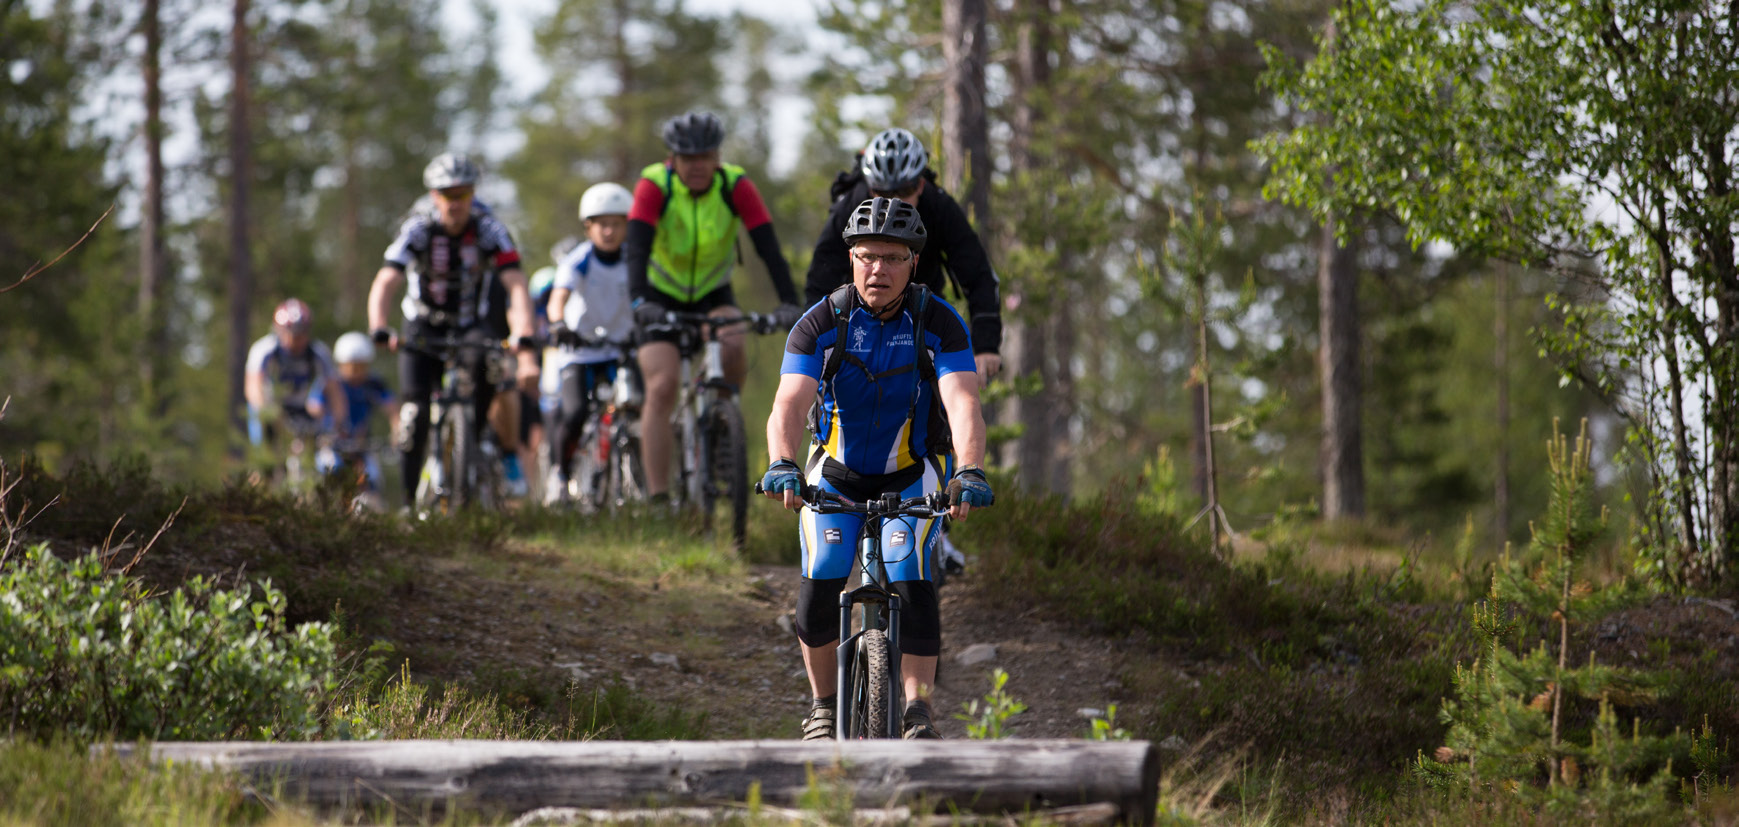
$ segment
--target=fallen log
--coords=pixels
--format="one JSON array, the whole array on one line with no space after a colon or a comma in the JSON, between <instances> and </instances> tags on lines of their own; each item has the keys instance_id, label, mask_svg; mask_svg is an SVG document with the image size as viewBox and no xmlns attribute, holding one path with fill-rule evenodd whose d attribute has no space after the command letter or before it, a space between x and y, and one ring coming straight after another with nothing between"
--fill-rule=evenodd
<instances>
[{"instance_id":1,"label":"fallen log","mask_svg":"<svg viewBox=\"0 0 1739 827\"><path fill-rule=\"evenodd\" d=\"M1054 740L813 742L785 741L652 742L415 741L157 743L145 746L152 758L238 771L262 787L319 808L398 807L414 812L460 810L512 815L550 807L585 809L709 807L744 802L758 784L760 801L778 807L802 806L807 792L817 785L827 801L862 808L914 807L928 812L1021 813L1092 804L1113 804L1120 822L1151 824L1157 803L1158 759L1151 743ZM123 754L137 751L132 745L114 745Z\"/></svg>"}]
</instances>

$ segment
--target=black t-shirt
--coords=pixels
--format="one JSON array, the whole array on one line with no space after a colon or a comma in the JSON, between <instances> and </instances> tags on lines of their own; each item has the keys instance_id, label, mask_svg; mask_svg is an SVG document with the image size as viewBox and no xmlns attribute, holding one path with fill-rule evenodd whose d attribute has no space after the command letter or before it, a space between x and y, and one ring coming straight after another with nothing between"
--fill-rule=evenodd
<instances>
[{"instance_id":1,"label":"black t-shirt","mask_svg":"<svg viewBox=\"0 0 1739 827\"><path fill-rule=\"evenodd\" d=\"M951 276L968 305L974 353L999 352L1001 337L1000 301L997 278L985 250L961 207L926 171L927 184L918 199L917 209L929 239L919 257L914 282L926 285L939 296L943 294ZM812 306L824 298L834 289L852 279L849 252L841 236L855 207L871 197L868 184L861 180L834 203L828 222L818 238L806 279L805 294L806 304Z\"/></svg>"}]
</instances>

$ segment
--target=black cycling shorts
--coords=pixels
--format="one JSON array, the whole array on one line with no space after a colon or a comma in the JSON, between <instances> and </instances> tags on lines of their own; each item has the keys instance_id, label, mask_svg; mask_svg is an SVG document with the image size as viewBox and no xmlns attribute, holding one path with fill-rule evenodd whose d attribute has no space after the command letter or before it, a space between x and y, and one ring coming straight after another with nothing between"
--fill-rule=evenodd
<instances>
[{"instance_id":1,"label":"black cycling shorts","mask_svg":"<svg viewBox=\"0 0 1739 827\"><path fill-rule=\"evenodd\" d=\"M709 313L721 307L733 307L737 304L731 286L726 284L692 302L687 303L677 302L669 296L660 294L659 303L671 312L684 313ZM659 342L668 342L680 345L680 329L659 326L650 329L643 327L638 330L640 343Z\"/></svg>"}]
</instances>

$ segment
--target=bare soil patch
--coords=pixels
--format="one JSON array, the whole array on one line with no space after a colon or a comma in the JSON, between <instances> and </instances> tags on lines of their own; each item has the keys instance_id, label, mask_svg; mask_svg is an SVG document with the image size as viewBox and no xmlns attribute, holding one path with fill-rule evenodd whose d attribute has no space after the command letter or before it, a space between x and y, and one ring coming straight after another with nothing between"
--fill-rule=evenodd
<instances>
[{"instance_id":1,"label":"bare soil patch","mask_svg":"<svg viewBox=\"0 0 1739 827\"><path fill-rule=\"evenodd\" d=\"M742 577L677 581L619 578L581 570L561 555L520 548L491 561L487 578L465 561L434 560L392 598L390 637L400 646L416 676L491 686L507 671L558 684L572 678L588 688L619 681L655 703L707 715L707 735L717 738L795 738L811 697L794 634L788 629L800 575L794 566L756 566ZM935 699L940 728L947 737L965 737L965 724L954 718L965 702L988 692L992 667L1010 672L1009 693L1030 708L1012 721L1012 732L1021 737L1076 737L1090 727L1079 711L1122 701L1121 656L1111 644L1036 616L1036 610L999 604L996 592L967 573L942 588L944 651ZM993 660L969 666L955 660L969 645L982 643L996 647Z\"/></svg>"}]
</instances>

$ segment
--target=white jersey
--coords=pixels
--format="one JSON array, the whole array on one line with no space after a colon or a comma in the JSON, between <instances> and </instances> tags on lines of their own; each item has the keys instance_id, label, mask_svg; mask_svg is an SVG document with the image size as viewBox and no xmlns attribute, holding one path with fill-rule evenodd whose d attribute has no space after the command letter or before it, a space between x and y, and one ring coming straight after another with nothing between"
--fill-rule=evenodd
<instances>
[{"instance_id":1,"label":"white jersey","mask_svg":"<svg viewBox=\"0 0 1739 827\"><path fill-rule=\"evenodd\" d=\"M628 284L628 273L625 254L614 263L606 264L595 255L593 244L587 241L568 253L557 265L554 287L570 291L562 316L567 326L587 339L600 339L621 345L629 342L635 328ZM558 365L618 360L624 357L621 347L583 348L559 350Z\"/></svg>"},{"instance_id":2,"label":"white jersey","mask_svg":"<svg viewBox=\"0 0 1739 827\"><path fill-rule=\"evenodd\" d=\"M303 407L312 390L323 387L328 378L337 376L336 367L329 350L322 342L313 339L303 354L294 354L281 345L276 333L269 333L252 344L249 351L246 366L247 373L262 373L273 398L280 404L290 407Z\"/></svg>"}]
</instances>

